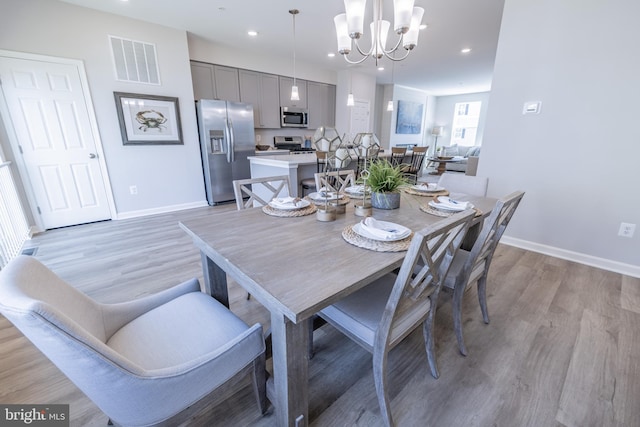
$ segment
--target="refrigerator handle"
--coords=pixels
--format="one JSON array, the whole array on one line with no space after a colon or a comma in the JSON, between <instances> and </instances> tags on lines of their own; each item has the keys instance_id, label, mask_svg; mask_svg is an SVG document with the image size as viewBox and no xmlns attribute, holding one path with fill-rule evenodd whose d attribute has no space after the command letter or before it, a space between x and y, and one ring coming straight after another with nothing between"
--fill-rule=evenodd
<instances>
[{"instance_id":1,"label":"refrigerator handle","mask_svg":"<svg viewBox=\"0 0 640 427\"><path fill-rule=\"evenodd\" d=\"M231 120L229 120L230 140L230 154L231 162L235 162L235 135L233 127L233 124Z\"/></svg>"},{"instance_id":2,"label":"refrigerator handle","mask_svg":"<svg viewBox=\"0 0 640 427\"><path fill-rule=\"evenodd\" d=\"M224 130L225 136L225 140L227 151L226 155L228 164L229 163L231 163L231 137L229 123L228 119L225 118L225 125Z\"/></svg>"}]
</instances>

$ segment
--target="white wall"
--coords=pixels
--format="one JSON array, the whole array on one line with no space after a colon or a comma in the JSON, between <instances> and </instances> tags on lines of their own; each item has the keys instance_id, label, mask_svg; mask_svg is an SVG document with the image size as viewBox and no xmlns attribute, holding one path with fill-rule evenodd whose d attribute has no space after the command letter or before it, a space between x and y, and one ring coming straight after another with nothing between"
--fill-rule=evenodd
<instances>
[{"instance_id":1,"label":"white wall","mask_svg":"<svg viewBox=\"0 0 640 427\"><path fill-rule=\"evenodd\" d=\"M399 85L385 85L383 100L383 113L381 127L381 142L384 141L383 147L392 147L398 144L406 144L429 145L426 136L430 129L427 129L427 122L426 120L429 103L427 102L429 97L426 92ZM418 134L396 134L396 125L398 109L398 101L405 101L419 103L423 104L423 115L421 125L421 132ZM387 112L386 107L387 103L391 98L395 109L391 112Z\"/></svg>"},{"instance_id":2,"label":"white wall","mask_svg":"<svg viewBox=\"0 0 640 427\"><path fill-rule=\"evenodd\" d=\"M0 22L0 49L82 60L85 65L110 179L118 218L206 204L205 199L190 71L187 41L185 32L99 12L56 1L40 0L3 0ZM184 145L164 146L123 146L117 117L113 92L117 91L179 97ZM162 85L147 85L119 82L115 79L108 40L108 34L156 44ZM129 194L129 185L136 185L138 190L136 197Z\"/></svg>"},{"instance_id":3,"label":"white wall","mask_svg":"<svg viewBox=\"0 0 640 427\"><path fill-rule=\"evenodd\" d=\"M355 100L361 100L369 103L370 112L372 115L375 109L376 95L376 86L375 77L365 74L345 70L337 73L336 100L336 129L341 136L345 133L350 133L351 107L347 107L346 102L350 87ZM375 128L374 118L370 115L369 126L369 131L373 132Z\"/></svg>"},{"instance_id":4,"label":"white wall","mask_svg":"<svg viewBox=\"0 0 640 427\"><path fill-rule=\"evenodd\" d=\"M637 0L617 0L610 2L591 0L506 0L497 52L491 96L478 174L489 176L489 195L502 196L519 189L527 193L507 232L507 242L610 269L640 276L640 228L631 239L616 236L621 222L640 224L640 167L640 129L633 124L637 122L637 103L640 98L640 58L638 52L640 4ZM522 115L522 108L525 101L543 101L540 115Z\"/></svg>"},{"instance_id":5,"label":"white wall","mask_svg":"<svg viewBox=\"0 0 640 427\"><path fill-rule=\"evenodd\" d=\"M441 96L437 97L437 105L434 120L435 126L444 126L444 136L438 137L438 146L450 146L453 116L456 103L471 102L481 101L481 108L476 141L476 145L482 145L483 136L489 104L490 92L484 92L471 94L448 96Z\"/></svg>"}]
</instances>

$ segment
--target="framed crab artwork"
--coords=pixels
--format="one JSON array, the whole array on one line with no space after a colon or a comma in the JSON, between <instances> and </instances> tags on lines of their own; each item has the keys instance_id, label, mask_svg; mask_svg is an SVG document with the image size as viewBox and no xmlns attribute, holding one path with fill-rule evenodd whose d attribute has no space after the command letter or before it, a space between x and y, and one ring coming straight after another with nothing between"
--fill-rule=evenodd
<instances>
[{"instance_id":1,"label":"framed crab artwork","mask_svg":"<svg viewBox=\"0 0 640 427\"><path fill-rule=\"evenodd\" d=\"M177 97L170 97L130 93L114 92L121 133L124 145L174 145L183 143Z\"/></svg>"}]
</instances>

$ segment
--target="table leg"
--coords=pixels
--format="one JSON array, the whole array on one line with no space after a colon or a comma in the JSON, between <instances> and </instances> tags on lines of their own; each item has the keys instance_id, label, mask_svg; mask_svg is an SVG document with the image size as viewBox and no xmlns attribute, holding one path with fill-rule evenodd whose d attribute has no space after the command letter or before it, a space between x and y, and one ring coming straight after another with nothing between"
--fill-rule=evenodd
<instances>
[{"instance_id":1,"label":"table leg","mask_svg":"<svg viewBox=\"0 0 640 427\"><path fill-rule=\"evenodd\" d=\"M212 296L217 300L228 308L229 302L226 273L203 252L201 252L201 257L204 281L201 285L201 291Z\"/></svg>"},{"instance_id":2,"label":"table leg","mask_svg":"<svg viewBox=\"0 0 640 427\"><path fill-rule=\"evenodd\" d=\"M275 394L275 401L272 400L276 413L276 425L281 426L303 427L309 425L308 414L308 357L309 319L295 324L279 312L272 312L271 316L274 388Z\"/></svg>"}]
</instances>

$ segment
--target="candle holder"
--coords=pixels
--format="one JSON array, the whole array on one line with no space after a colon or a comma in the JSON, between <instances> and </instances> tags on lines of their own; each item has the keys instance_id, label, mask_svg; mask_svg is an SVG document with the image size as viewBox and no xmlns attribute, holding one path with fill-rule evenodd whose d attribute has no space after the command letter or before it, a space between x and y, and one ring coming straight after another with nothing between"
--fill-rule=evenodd
<instances>
[{"instance_id":1,"label":"candle holder","mask_svg":"<svg viewBox=\"0 0 640 427\"><path fill-rule=\"evenodd\" d=\"M367 182L369 175L368 166L373 159L377 158L380 150L380 144L378 139L374 133L358 133L355 137L353 143L354 150L358 153L358 171L357 182L363 185L362 199L356 199L354 205L355 209L353 214L364 217L372 215L372 207L370 201L367 201L367 197L370 193Z\"/></svg>"}]
</instances>

